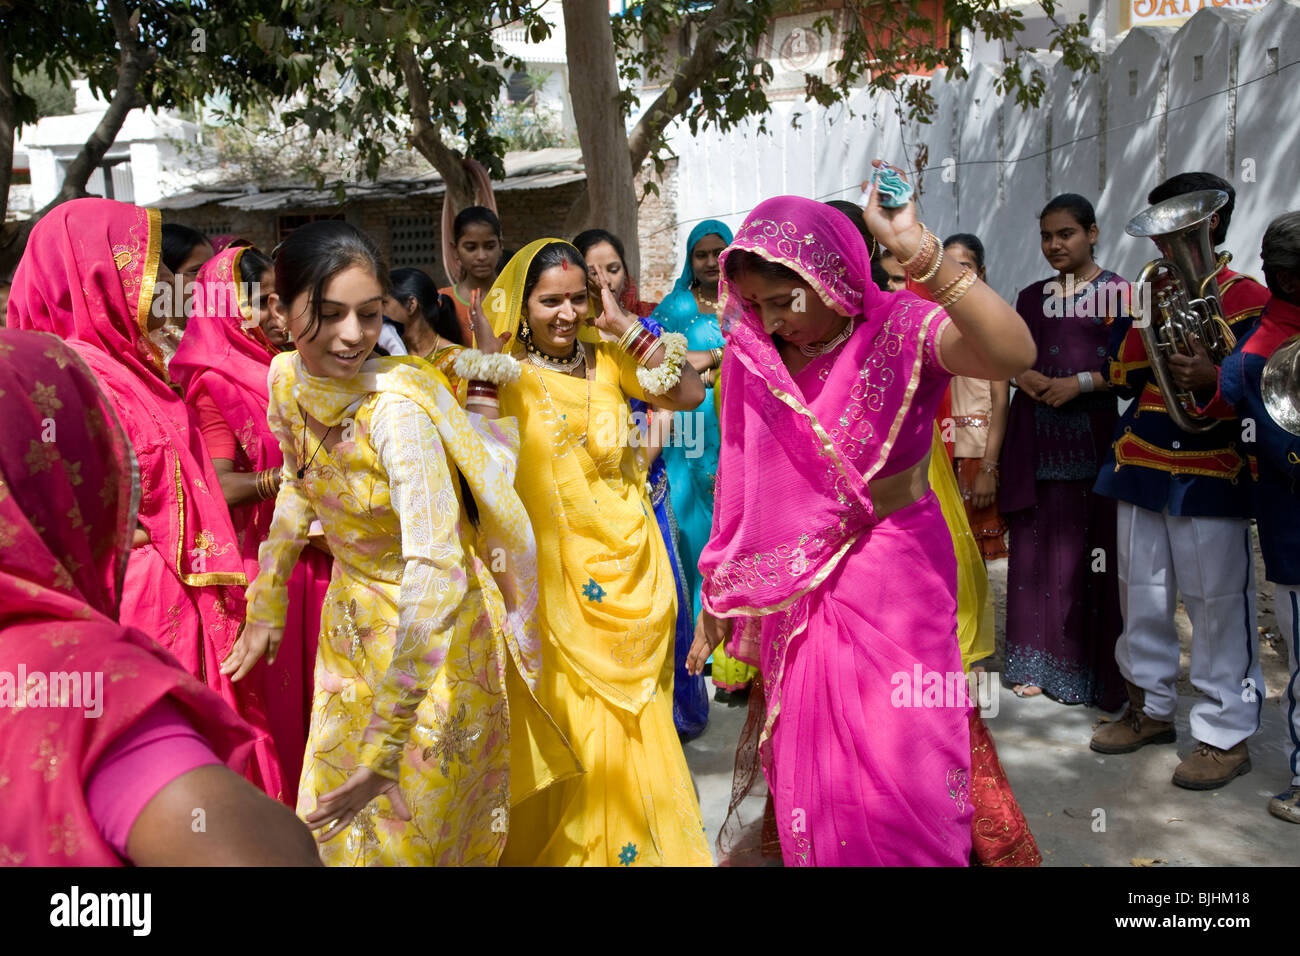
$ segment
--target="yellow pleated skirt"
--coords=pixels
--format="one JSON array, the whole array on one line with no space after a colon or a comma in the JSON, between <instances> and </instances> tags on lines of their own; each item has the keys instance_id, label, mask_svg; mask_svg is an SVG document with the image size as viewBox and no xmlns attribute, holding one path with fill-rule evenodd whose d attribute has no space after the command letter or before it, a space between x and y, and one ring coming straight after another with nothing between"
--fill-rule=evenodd
<instances>
[{"instance_id":1,"label":"yellow pleated skirt","mask_svg":"<svg viewBox=\"0 0 1300 956\"><path fill-rule=\"evenodd\" d=\"M713 862L694 786L672 718L673 657L670 648L653 695L637 715L615 706L587 685L548 641L544 646L543 676L537 697L566 735L585 771L527 799L512 809L508 839L500 864L520 866L710 866Z\"/></svg>"}]
</instances>

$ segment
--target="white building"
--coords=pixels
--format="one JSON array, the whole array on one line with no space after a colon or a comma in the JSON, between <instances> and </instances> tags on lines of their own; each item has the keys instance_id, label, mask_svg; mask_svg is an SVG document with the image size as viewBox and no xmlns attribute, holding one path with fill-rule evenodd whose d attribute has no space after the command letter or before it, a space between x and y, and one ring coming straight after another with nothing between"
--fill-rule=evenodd
<instances>
[{"instance_id":1,"label":"white building","mask_svg":"<svg viewBox=\"0 0 1300 956\"><path fill-rule=\"evenodd\" d=\"M172 192L185 188L194 178L183 144L197 144L199 127L175 115L135 109L128 114L117 137L86 186L89 194L147 205ZM107 102L93 93L85 80L73 80L76 110L70 115L46 117L23 129L15 147L15 168L21 168L20 161L30 169L31 184L25 210L26 214L51 202L63 185L67 170L107 111Z\"/></svg>"}]
</instances>

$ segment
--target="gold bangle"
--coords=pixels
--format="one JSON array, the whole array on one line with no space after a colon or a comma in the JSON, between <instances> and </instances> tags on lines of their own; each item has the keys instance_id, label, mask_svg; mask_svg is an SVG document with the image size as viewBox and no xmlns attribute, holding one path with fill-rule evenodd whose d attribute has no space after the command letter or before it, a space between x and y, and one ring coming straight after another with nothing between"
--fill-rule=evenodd
<instances>
[{"instance_id":1,"label":"gold bangle","mask_svg":"<svg viewBox=\"0 0 1300 956\"><path fill-rule=\"evenodd\" d=\"M970 270L969 266L963 266L957 276L934 293L936 302L941 302L945 297Z\"/></svg>"},{"instance_id":2,"label":"gold bangle","mask_svg":"<svg viewBox=\"0 0 1300 956\"><path fill-rule=\"evenodd\" d=\"M938 271L943 261L944 254L936 239L936 244L937 252L933 260L931 267L921 274L912 276L917 282L927 282L934 278Z\"/></svg>"},{"instance_id":3,"label":"gold bangle","mask_svg":"<svg viewBox=\"0 0 1300 956\"><path fill-rule=\"evenodd\" d=\"M968 269L966 274L961 277L954 287L943 300L939 301L940 306L946 310L957 303L973 286L978 279L973 271Z\"/></svg>"},{"instance_id":4,"label":"gold bangle","mask_svg":"<svg viewBox=\"0 0 1300 956\"><path fill-rule=\"evenodd\" d=\"M899 265L906 271L921 258L921 251L925 249L931 240L937 242L937 238L927 228L923 223L919 223L923 231L922 239L917 251L911 258L905 261L899 258Z\"/></svg>"},{"instance_id":5,"label":"gold bangle","mask_svg":"<svg viewBox=\"0 0 1300 956\"><path fill-rule=\"evenodd\" d=\"M633 322L620 338L617 344L618 349L619 348L627 352L631 338L644 328L639 322Z\"/></svg>"}]
</instances>

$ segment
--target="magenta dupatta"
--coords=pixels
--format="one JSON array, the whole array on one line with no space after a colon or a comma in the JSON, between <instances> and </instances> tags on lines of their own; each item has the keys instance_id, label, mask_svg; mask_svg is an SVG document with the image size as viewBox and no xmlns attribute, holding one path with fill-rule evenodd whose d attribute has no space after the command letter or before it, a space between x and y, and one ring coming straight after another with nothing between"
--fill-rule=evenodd
<instances>
[{"instance_id":1,"label":"magenta dupatta","mask_svg":"<svg viewBox=\"0 0 1300 956\"><path fill-rule=\"evenodd\" d=\"M721 259L742 248L796 271L834 311L853 318L856 329L839 351L816 361L799 375L815 374L824 384L810 401L791 376L755 311L744 303L731 281L722 282L723 329L728 341L723 367L722 436L713 535L700 560L705 606L720 616L761 616L782 609L820 584L853 540L877 522L866 484L882 471L900 439L915 447L916 436L902 427L918 383L922 363L921 342L946 318L938 307L910 293L885 293L871 283L867 247L855 227L837 210L797 197L778 197L756 206ZM890 474L919 461L929 446L929 433L910 461L891 465ZM743 657L754 660L752 647Z\"/></svg>"},{"instance_id":2,"label":"magenta dupatta","mask_svg":"<svg viewBox=\"0 0 1300 956\"><path fill-rule=\"evenodd\" d=\"M77 351L93 371L126 428L139 465L141 492L138 522L148 533L152 544L132 557L171 577L169 593L129 593L133 610L125 623L139 627L170 650L186 668L227 699L262 735L248 776L273 796L281 792L280 769L269 740L260 690L251 679L234 686L216 670L237 638L244 616L245 569L226 505L191 409L172 391L160 353L147 334L160 256L159 212L115 201L90 198L64 203L42 218L33 229L13 281L7 312L11 327L55 333Z\"/></svg>"},{"instance_id":3,"label":"magenta dupatta","mask_svg":"<svg viewBox=\"0 0 1300 956\"><path fill-rule=\"evenodd\" d=\"M148 338L147 327L159 261L158 212L108 200L84 199L62 204L36 224L14 279L9 301L9 323L16 328L53 332L77 350L91 367L121 414L140 465L142 493L139 521L178 578L204 594L210 636L224 657L237 635L243 611L242 588L247 584L224 499L190 410L170 388L158 349Z\"/></svg>"},{"instance_id":4,"label":"magenta dupatta","mask_svg":"<svg viewBox=\"0 0 1300 956\"><path fill-rule=\"evenodd\" d=\"M83 788L98 759L119 735L163 697L175 702L223 760L240 770L252 746L252 733L228 706L182 669L177 661L142 632L117 624L118 604L133 531L138 490L134 459L114 411L78 354L47 334L0 329L0 391L6 404L5 427L0 434L0 714L0 865L120 865L122 861L102 838L87 809ZM57 700L48 675L75 673L87 681L100 674L99 715L87 714L85 689L78 700ZM27 677L16 701L5 681L24 671Z\"/></svg>"}]
</instances>

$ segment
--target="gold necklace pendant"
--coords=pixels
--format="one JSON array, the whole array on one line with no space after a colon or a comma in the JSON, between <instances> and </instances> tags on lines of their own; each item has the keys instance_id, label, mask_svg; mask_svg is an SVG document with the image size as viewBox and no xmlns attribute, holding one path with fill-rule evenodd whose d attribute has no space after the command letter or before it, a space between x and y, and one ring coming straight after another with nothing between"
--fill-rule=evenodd
<instances>
[{"instance_id":1,"label":"gold necklace pendant","mask_svg":"<svg viewBox=\"0 0 1300 956\"><path fill-rule=\"evenodd\" d=\"M585 449L588 443L588 435L590 426L591 404L591 375L587 373L584 377L586 384L585 418L583 434L577 439L577 444ZM564 420L564 416L560 415L543 377L539 372L535 372L541 386L553 419L558 423ZM560 425L560 438L567 438L563 425ZM580 354L586 351L580 349Z\"/></svg>"}]
</instances>

